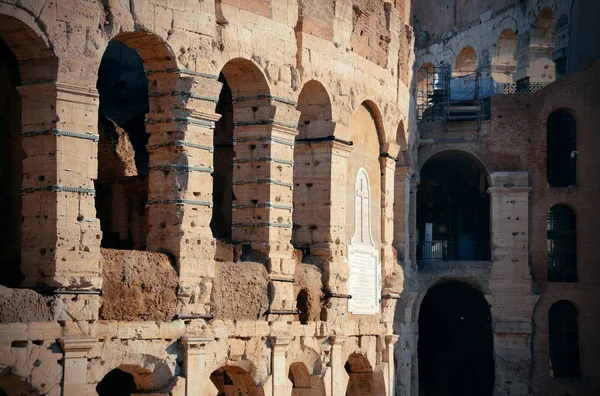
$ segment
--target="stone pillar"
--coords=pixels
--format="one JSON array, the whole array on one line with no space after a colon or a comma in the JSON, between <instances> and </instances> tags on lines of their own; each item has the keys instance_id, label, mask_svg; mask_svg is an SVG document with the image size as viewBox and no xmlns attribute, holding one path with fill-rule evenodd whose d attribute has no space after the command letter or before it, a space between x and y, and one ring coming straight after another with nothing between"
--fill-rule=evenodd
<instances>
[{"instance_id":1,"label":"stone pillar","mask_svg":"<svg viewBox=\"0 0 600 396\"><path fill-rule=\"evenodd\" d=\"M58 340L64 354L63 381L62 386L63 396L79 396L88 394L87 389L87 384L88 352L93 348L98 340L81 333L81 335L67 336Z\"/></svg>"},{"instance_id":2,"label":"stone pillar","mask_svg":"<svg viewBox=\"0 0 600 396\"><path fill-rule=\"evenodd\" d=\"M393 245L398 254L398 261L402 262L409 266L411 262L410 243L410 234L409 230L410 222L409 218L410 210L411 178L414 173L413 169L404 165L396 165L394 188L395 186L394 225L394 236Z\"/></svg>"},{"instance_id":3,"label":"stone pillar","mask_svg":"<svg viewBox=\"0 0 600 396\"><path fill-rule=\"evenodd\" d=\"M295 337L290 336L272 336L270 338L272 353L272 373L273 395L288 395L291 393L292 385L288 378L288 374L286 368L286 349L289 344Z\"/></svg>"},{"instance_id":4,"label":"stone pillar","mask_svg":"<svg viewBox=\"0 0 600 396\"><path fill-rule=\"evenodd\" d=\"M330 338L332 347L331 352L330 364L331 366L331 396L345 396L348 379L348 375L344 369L345 361L343 361L342 350L343 343L346 341L347 337L343 336L332 336Z\"/></svg>"},{"instance_id":5,"label":"stone pillar","mask_svg":"<svg viewBox=\"0 0 600 396\"><path fill-rule=\"evenodd\" d=\"M298 130L289 127L273 123L269 124L235 125L234 130L234 148L233 191L234 195L232 232L233 240L251 248L251 260L266 261L269 273L272 277L293 279L295 263L291 241L292 231L293 189L293 172L294 140ZM280 311L290 311L296 308L292 282L271 282L271 300L270 309Z\"/></svg>"},{"instance_id":6,"label":"stone pillar","mask_svg":"<svg viewBox=\"0 0 600 396\"><path fill-rule=\"evenodd\" d=\"M210 373L205 373L206 359L206 345L214 340L209 338L193 337L184 337L181 341L181 345L184 351L184 372L186 379L186 396L204 396L204 385L211 380L209 378Z\"/></svg>"},{"instance_id":7,"label":"stone pillar","mask_svg":"<svg viewBox=\"0 0 600 396\"><path fill-rule=\"evenodd\" d=\"M530 387L530 374L532 361L531 350L532 315L538 297L532 293L532 283L528 249L529 243L529 193L528 172L497 172L491 174L491 186L488 190L491 197L492 272L490 279L490 295L486 297L491 305L496 371L495 395L527 395Z\"/></svg>"},{"instance_id":8,"label":"stone pillar","mask_svg":"<svg viewBox=\"0 0 600 396\"><path fill-rule=\"evenodd\" d=\"M514 81L518 81L528 77L530 82L542 82L549 83L555 80L555 66L552 57L554 50L554 45L549 45L534 36L534 29L532 26L530 36L524 35L519 35L519 42L516 54L517 65L514 74Z\"/></svg>"},{"instance_id":9,"label":"stone pillar","mask_svg":"<svg viewBox=\"0 0 600 396\"><path fill-rule=\"evenodd\" d=\"M353 147L345 142L334 140L329 142L331 151L330 182L330 199L329 204L330 215L329 231L331 241L326 248L330 258L325 260L323 266L325 273L325 288L334 295L346 295L348 291L347 285L349 274L349 268L345 258L347 253L346 236L346 199L347 173L348 159ZM347 298L331 297L327 306L327 315L328 321L342 321L347 310Z\"/></svg>"},{"instance_id":10,"label":"stone pillar","mask_svg":"<svg viewBox=\"0 0 600 396\"><path fill-rule=\"evenodd\" d=\"M394 347L399 338L399 335L385 335L385 341L386 349L384 350L383 361L387 363L386 381L388 389L386 391L388 396L395 396L395 376L394 353Z\"/></svg>"},{"instance_id":11,"label":"stone pillar","mask_svg":"<svg viewBox=\"0 0 600 396\"><path fill-rule=\"evenodd\" d=\"M26 156L23 162L22 209L22 271L24 275L22 287L55 287L100 288L102 279L99 265L101 232L99 222L96 218L94 180L97 176L97 123L98 95L96 90L54 82L18 87L22 100L22 146Z\"/></svg>"},{"instance_id":12,"label":"stone pillar","mask_svg":"<svg viewBox=\"0 0 600 396\"><path fill-rule=\"evenodd\" d=\"M150 134L148 145L150 156L149 164L148 221L149 230L147 245L149 250L168 252L176 258L180 278L179 297L185 302L182 313L204 314L210 311L210 295L214 273L214 256L216 245L210 226L212 210L213 135L215 122L221 116L214 112L221 86L217 76L181 70L148 71L150 104L150 111L147 115L146 132Z\"/></svg>"}]
</instances>

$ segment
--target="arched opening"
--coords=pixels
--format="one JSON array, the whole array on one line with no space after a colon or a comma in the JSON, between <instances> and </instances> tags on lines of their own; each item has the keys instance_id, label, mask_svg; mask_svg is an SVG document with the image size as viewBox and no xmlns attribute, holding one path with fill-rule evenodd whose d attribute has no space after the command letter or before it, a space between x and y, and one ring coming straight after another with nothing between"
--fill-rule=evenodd
<instances>
[{"instance_id":1,"label":"arched opening","mask_svg":"<svg viewBox=\"0 0 600 396\"><path fill-rule=\"evenodd\" d=\"M270 168L264 164L271 157L269 140L259 135L267 130L272 109L270 105L271 98L268 85L264 75L256 65L249 60L237 58L225 63L218 80L223 84L216 109L221 116L215 127L214 136L213 211L211 226L214 237L228 241L247 242L257 236L254 228L247 226L267 219L270 202L261 189L265 184L260 182L268 179Z\"/></svg>"},{"instance_id":2,"label":"arched opening","mask_svg":"<svg viewBox=\"0 0 600 396\"><path fill-rule=\"evenodd\" d=\"M551 8L543 8L539 13L536 20L533 33L531 37L531 43L537 45L554 47L555 18L553 12Z\"/></svg>"},{"instance_id":3,"label":"arched opening","mask_svg":"<svg viewBox=\"0 0 600 396\"><path fill-rule=\"evenodd\" d=\"M421 260L430 260L435 259L469 261L485 261L490 259L490 206L489 197L486 191L488 187L487 173L480 163L464 153L454 152L442 152L429 159L421 169L421 180L417 193L417 227L418 235L417 258Z\"/></svg>"},{"instance_id":4,"label":"arched opening","mask_svg":"<svg viewBox=\"0 0 600 396\"><path fill-rule=\"evenodd\" d=\"M103 377L96 387L96 391L99 396L128 396L137 391L136 384L133 375L127 372L117 368L112 370Z\"/></svg>"},{"instance_id":5,"label":"arched opening","mask_svg":"<svg viewBox=\"0 0 600 396\"><path fill-rule=\"evenodd\" d=\"M561 109L551 113L547 121L547 156L546 160L547 168L547 180L550 187L568 187L577 185L577 127L575 118L569 111Z\"/></svg>"},{"instance_id":6,"label":"arched opening","mask_svg":"<svg viewBox=\"0 0 600 396\"><path fill-rule=\"evenodd\" d=\"M578 319L578 313L576 308L570 301L562 300L555 303L550 307L548 315L549 325L549 347L551 366L551 376L556 377L576 377L580 375L579 354Z\"/></svg>"},{"instance_id":7,"label":"arched opening","mask_svg":"<svg viewBox=\"0 0 600 396\"><path fill-rule=\"evenodd\" d=\"M531 82L550 82L555 80L555 66L552 59L555 48L555 18L552 9L548 8L544 8L539 13L531 30L530 37L530 46L532 50L529 53L529 65Z\"/></svg>"},{"instance_id":8,"label":"arched opening","mask_svg":"<svg viewBox=\"0 0 600 396\"><path fill-rule=\"evenodd\" d=\"M466 46L462 48L457 57L455 63L454 76L461 76L474 73L477 69L477 54L474 48L470 46Z\"/></svg>"},{"instance_id":9,"label":"arched opening","mask_svg":"<svg viewBox=\"0 0 600 396\"><path fill-rule=\"evenodd\" d=\"M518 41L518 37L512 29L505 29L500 35L497 40L495 54L492 60L493 78L495 82L504 83L508 83L513 82L513 75L516 69L517 64L516 55Z\"/></svg>"},{"instance_id":10,"label":"arched opening","mask_svg":"<svg viewBox=\"0 0 600 396\"><path fill-rule=\"evenodd\" d=\"M172 386L169 382L171 378L170 370L163 364L158 365L153 372L137 365L123 364L118 367L108 372L96 386L96 391L99 396L125 396L141 394L168 395Z\"/></svg>"},{"instance_id":11,"label":"arched opening","mask_svg":"<svg viewBox=\"0 0 600 396\"><path fill-rule=\"evenodd\" d=\"M434 95L436 88L436 84L439 84L435 66L431 63L424 63L417 71L417 96L416 98L417 102L418 120L425 120L434 121L435 119L434 111L433 107L437 101Z\"/></svg>"},{"instance_id":12,"label":"arched opening","mask_svg":"<svg viewBox=\"0 0 600 396\"><path fill-rule=\"evenodd\" d=\"M357 353L352 353L349 357L344 366L349 378L346 393L347 396L361 396L365 395L374 396L386 396L384 377L381 373L374 373L373 369L368 359L364 355Z\"/></svg>"},{"instance_id":13,"label":"arched opening","mask_svg":"<svg viewBox=\"0 0 600 396\"><path fill-rule=\"evenodd\" d=\"M575 213L567 205L554 205L547 214L547 234L548 278L548 282L577 282L577 222Z\"/></svg>"},{"instance_id":14,"label":"arched opening","mask_svg":"<svg viewBox=\"0 0 600 396\"><path fill-rule=\"evenodd\" d=\"M2 268L1 284L8 287L18 287L23 279L23 275L21 271L21 241L22 207L21 193L23 174L22 162L25 156L22 148L21 135L21 109L20 96L16 89L21 83L18 61L4 41L0 40L0 220L0 260Z\"/></svg>"},{"instance_id":15,"label":"arched opening","mask_svg":"<svg viewBox=\"0 0 600 396\"><path fill-rule=\"evenodd\" d=\"M293 384L291 396L316 396L325 394L322 379L318 378L313 379L305 364L300 362L290 364L288 378Z\"/></svg>"},{"instance_id":16,"label":"arched opening","mask_svg":"<svg viewBox=\"0 0 600 396\"><path fill-rule=\"evenodd\" d=\"M221 118L216 122L213 136L214 156L213 189L213 211L210 225L214 237L221 240L230 241L231 236L233 190L233 159L234 155L233 136L234 123L233 114L233 103L231 90L223 74L224 73L220 73L218 81L222 83L222 87L216 107L216 113L220 114Z\"/></svg>"},{"instance_id":17,"label":"arched opening","mask_svg":"<svg viewBox=\"0 0 600 396\"><path fill-rule=\"evenodd\" d=\"M418 350L420 395L472 396L492 396L494 386L493 337L491 327L491 319L489 306L483 295L468 285L452 281L436 285L429 289L421 305L419 317L419 333Z\"/></svg>"},{"instance_id":18,"label":"arched opening","mask_svg":"<svg viewBox=\"0 0 600 396\"><path fill-rule=\"evenodd\" d=\"M100 138L98 148L98 177L95 183L97 216L100 220L103 237L101 243L103 248L145 250L148 231L148 222L146 212L146 205L148 201L149 175L149 154L147 148L149 136L146 132L145 115L149 112L148 83L144 69L144 62L140 55L117 37L109 42L100 65L97 84L100 100L98 127Z\"/></svg>"},{"instance_id":19,"label":"arched opening","mask_svg":"<svg viewBox=\"0 0 600 396\"><path fill-rule=\"evenodd\" d=\"M309 295L307 289L302 289L298 294L296 300L296 305L299 312L299 319L302 324L308 324L311 309Z\"/></svg>"},{"instance_id":20,"label":"arched opening","mask_svg":"<svg viewBox=\"0 0 600 396\"><path fill-rule=\"evenodd\" d=\"M329 232L330 214L328 205L330 201L331 187L331 140L333 136L332 110L329 96L322 84L313 79L305 84L299 96L297 108L300 113L296 143L294 147L294 164L293 219L292 243L295 248L303 250L303 259L310 253L310 247L328 242L330 238Z\"/></svg>"},{"instance_id":21,"label":"arched opening","mask_svg":"<svg viewBox=\"0 0 600 396\"><path fill-rule=\"evenodd\" d=\"M217 396L264 396L264 391L260 388L256 387L254 381L249 373L240 367L227 365L220 368L211 373L210 378L215 387L217 388L218 392Z\"/></svg>"}]
</instances>

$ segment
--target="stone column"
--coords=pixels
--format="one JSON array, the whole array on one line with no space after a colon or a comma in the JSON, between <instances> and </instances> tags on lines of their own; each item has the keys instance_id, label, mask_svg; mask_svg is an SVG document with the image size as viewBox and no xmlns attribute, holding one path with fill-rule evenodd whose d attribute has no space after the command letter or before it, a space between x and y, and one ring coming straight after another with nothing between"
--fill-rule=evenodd
<instances>
[{"instance_id":1,"label":"stone column","mask_svg":"<svg viewBox=\"0 0 600 396\"><path fill-rule=\"evenodd\" d=\"M353 147L345 142L333 140L331 144L330 213L330 229L331 241L328 247L330 254L330 259L324 262L325 280L325 286L329 292L335 295L346 295L348 291L349 266L345 259L347 254L346 235L346 198L348 158ZM327 306L327 321L342 321L347 310L347 298L331 297Z\"/></svg>"},{"instance_id":2,"label":"stone column","mask_svg":"<svg viewBox=\"0 0 600 396\"><path fill-rule=\"evenodd\" d=\"M206 345L214 340L210 338L192 337L185 337L181 339L181 345L184 351L184 372L186 379L186 396L203 396L204 386L210 380L209 377L210 373L205 373L206 359Z\"/></svg>"},{"instance_id":3,"label":"stone column","mask_svg":"<svg viewBox=\"0 0 600 396\"><path fill-rule=\"evenodd\" d=\"M387 376L386 380L388 389L386 390L388 396L395 396L395 376L394 353L394 347L399 338L399 335L385 335L385 342L386 348L383 352L383 361L387 363Z\"/></svg>"},{"instance_id":4,"label":"stone column","mask_svg":"<svg viewBox=\"0 0 600 396\"><path fill-rule=\"evenodd\" d=\"M272 353L272 371L273 395L290 395L292 387L291 383L288 379L288 374L286 368L286 349L289 344L295 337L290 336L272 336L270 338Z\"/></svg>"},{"instance_id":5,"label":"stone column","mask_svg":"<svg viewBox=\"0 0 600 396\"><path fill-rule=\"evenodd\" d=\"M298 131L288 126L273 124L236 125L234 129L234 149L235 153L233 175L233 191L234 195L232 232L233 240L249 247L250 260L266 261L270 277L292 279L295 269L295 263L291 241L292 232L293 188L293 158L294 140ZM272 281L271 286L271 300L270 309L278 311L290 311L296 308L292 282Z\"/></svg>"},{"instance_id":6,"label":"stone column","mask_svg":"<svg viewBox=\"0 0 600 396\"><path fill-rule=\"evenodd\" d=\"M88 352L93 348L98 340L87 335L83 334L81 335L67 336L58 340L64 354L63 380L62 389L63 391L62 396L79 396L87 394L87 384Z\"/></svg>"},{"instance_id":7,"label":"stone column","mask_svg":"<svg viewBox=\"0 0 600 396\"><path fill-rule=\"evenodd\" d=\"M148 145L150 156L149 164L148 221L149 230L147 244L149 250L168 252L176 258L180 280L179 297L185 302L182 313L204 314L210 311L211 280L214 276L214 256L216 244L210 228L212 209L213 134L215 122L221 116L214 112L221 86L217 76L177 69L152 71L148 72L150 104L150 111L147 116L146 132L150 134Z\"/></svg>"},{"instance_id":8,"label":"stone column","mask_svg":"<svg viewBox=\"0 0 600 396\"><path fill-rule=\"evenodd\" d=\"M344 368L345 363L342 356L342 347L347 338L344 336L332 336L330 338L332 347L331 352L330 364L331 366L331 396L344 396L346 393L346 389L348 381L348 376Z\"/></svg>"},{"instance_id":9,"label":"stone column","mask_svg":"<svg viewBox=\"0 0 600 396\"><path fill-rule=\"evenodd\" d=\"M528 172L497 172L491 174L491 186L488 190L491 198L492 273L490 279L490 295L486 297L491 306L496 368L496 376L495 395L526 395L530 386L532 314L538 297L532 293L532 283L528 249L529 243L529 193Z\"/></svg>"},{"instance_id":10,"label":"stone column","mask_svg":"<svg viewBox=\"0 0 600 396\"><path fill-rule=\"evenodd\" d=\"M409 230L410 222L409 218L410 210L411 178L415 171L408 166L402 165L397 165L395 173L395 198L394 213L394 236L393 245L398 254L398 260L410 266L411 262L410 243L410 234Z\"/></svg>"},{"instance_id":11,"label":"stone column","mask_svg":"<svg viewBox=\"0 0 600 396\"><path fill-rule=\"evenodd\" d=\"M23 162L22 209L22 271L24 275L22 287L52 287L97 288L101 287L102 278L99 264L101 231L99 222L96 218L94 180L97 176L97 149L98 95L95 89L86 88L54 82L18 87L22 100L22 146L26 156Z\"/></svg>"},{"instance_id":12,"label":"stone column","mask_svg":"<svg viewBox=\"0 0 600 396\"><path fill-rule=\"evenodd\" d=\"M392 273L397 263L397 257L393 246L394 232L394 185L397 151L395 155L387 153L380 156L380 163L382 176L381 183L381 241L382 245L381 250L381 256L383 275L383 280Z\"/></svg>"},{"instance_id":13,"label":"stone column","mask_svg":"<svg viewBox=\"0 0 600 396\"><path fill-rule=\"evenodd\" d=\"M555 80L555 66L552 57L555 46L542 42L533 35L534 28L532 26L530 35L519 35L519 40L518 49L516 53L517 65L513 77L514 81L518 81L528 77L530 82L542 82L549 83Z\"/></svg>"}]
</instances>

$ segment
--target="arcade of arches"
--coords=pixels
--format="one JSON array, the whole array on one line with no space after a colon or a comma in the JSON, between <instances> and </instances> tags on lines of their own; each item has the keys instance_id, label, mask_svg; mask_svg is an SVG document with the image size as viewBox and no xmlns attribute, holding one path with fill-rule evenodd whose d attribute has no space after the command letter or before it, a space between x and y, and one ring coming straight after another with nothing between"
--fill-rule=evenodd
<instances>
[{"instance_id":1,"label":"arcade of arches","mask_svg":"<svg viewBox=\"0 0 600 396\"><path fill-rule=\"evenodd\" d=\"M568 51L573 15L559 1L523 1L521 6L481 11L469 2L475 24L459 11L438 13L454 21L448 33L435 31L449 22L434 13L422 14L422 2L354 0L163 2L4 0L0 2L0 334L0 395L109 396L144 394L180 396L291 396L595 395L600 383L591 373L600 353L589 330L600 324L589 314L600 309L587 300L600 274L590 266L594 215L590 197L596 196L597 140L591 132L600 114L588 106L598 102L591 76L599 65L578 72L570 70L578 55ZM498 85L485 107L490 120L443 123L441 102L428 107L440 84L437 72L443 68L457 74L490 73ZM516 82L544 86L539 92L499 95ZM571 95L576 91L593 99L582 101Z\"/></svg>"}]
</instances>

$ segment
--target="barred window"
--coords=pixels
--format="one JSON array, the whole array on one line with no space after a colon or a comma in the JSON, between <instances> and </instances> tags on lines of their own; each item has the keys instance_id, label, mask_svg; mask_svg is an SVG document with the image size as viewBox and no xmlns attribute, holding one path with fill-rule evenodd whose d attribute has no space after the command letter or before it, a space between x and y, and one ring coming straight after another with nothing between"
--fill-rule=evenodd
<instances>
[{"instance_id":1,"label":"barred window","mask_svg":"<svg viewBox=\"0 0 600 396\"><path fill-rule=\"evenodd\" d=\"M577 282L577 247L576 224L576 217L573 211L568 207L564 205L554 205L547 214L547 249L548 271L548 281L553 282Z\"/></svg>"},{"instance_id":2,"label":"barred window","mask_svg":"<svg viewBox=\"0 0 600 396\"><path fill-rule=\"evenodd\" d=\"M578 313L576 307L569 301L563 300L555 303L550 307L549 314L549 346L551 366L551 375L555 377L576 377L580 375L579 356L578 325Z\"/></svg>"}]
</instances>

